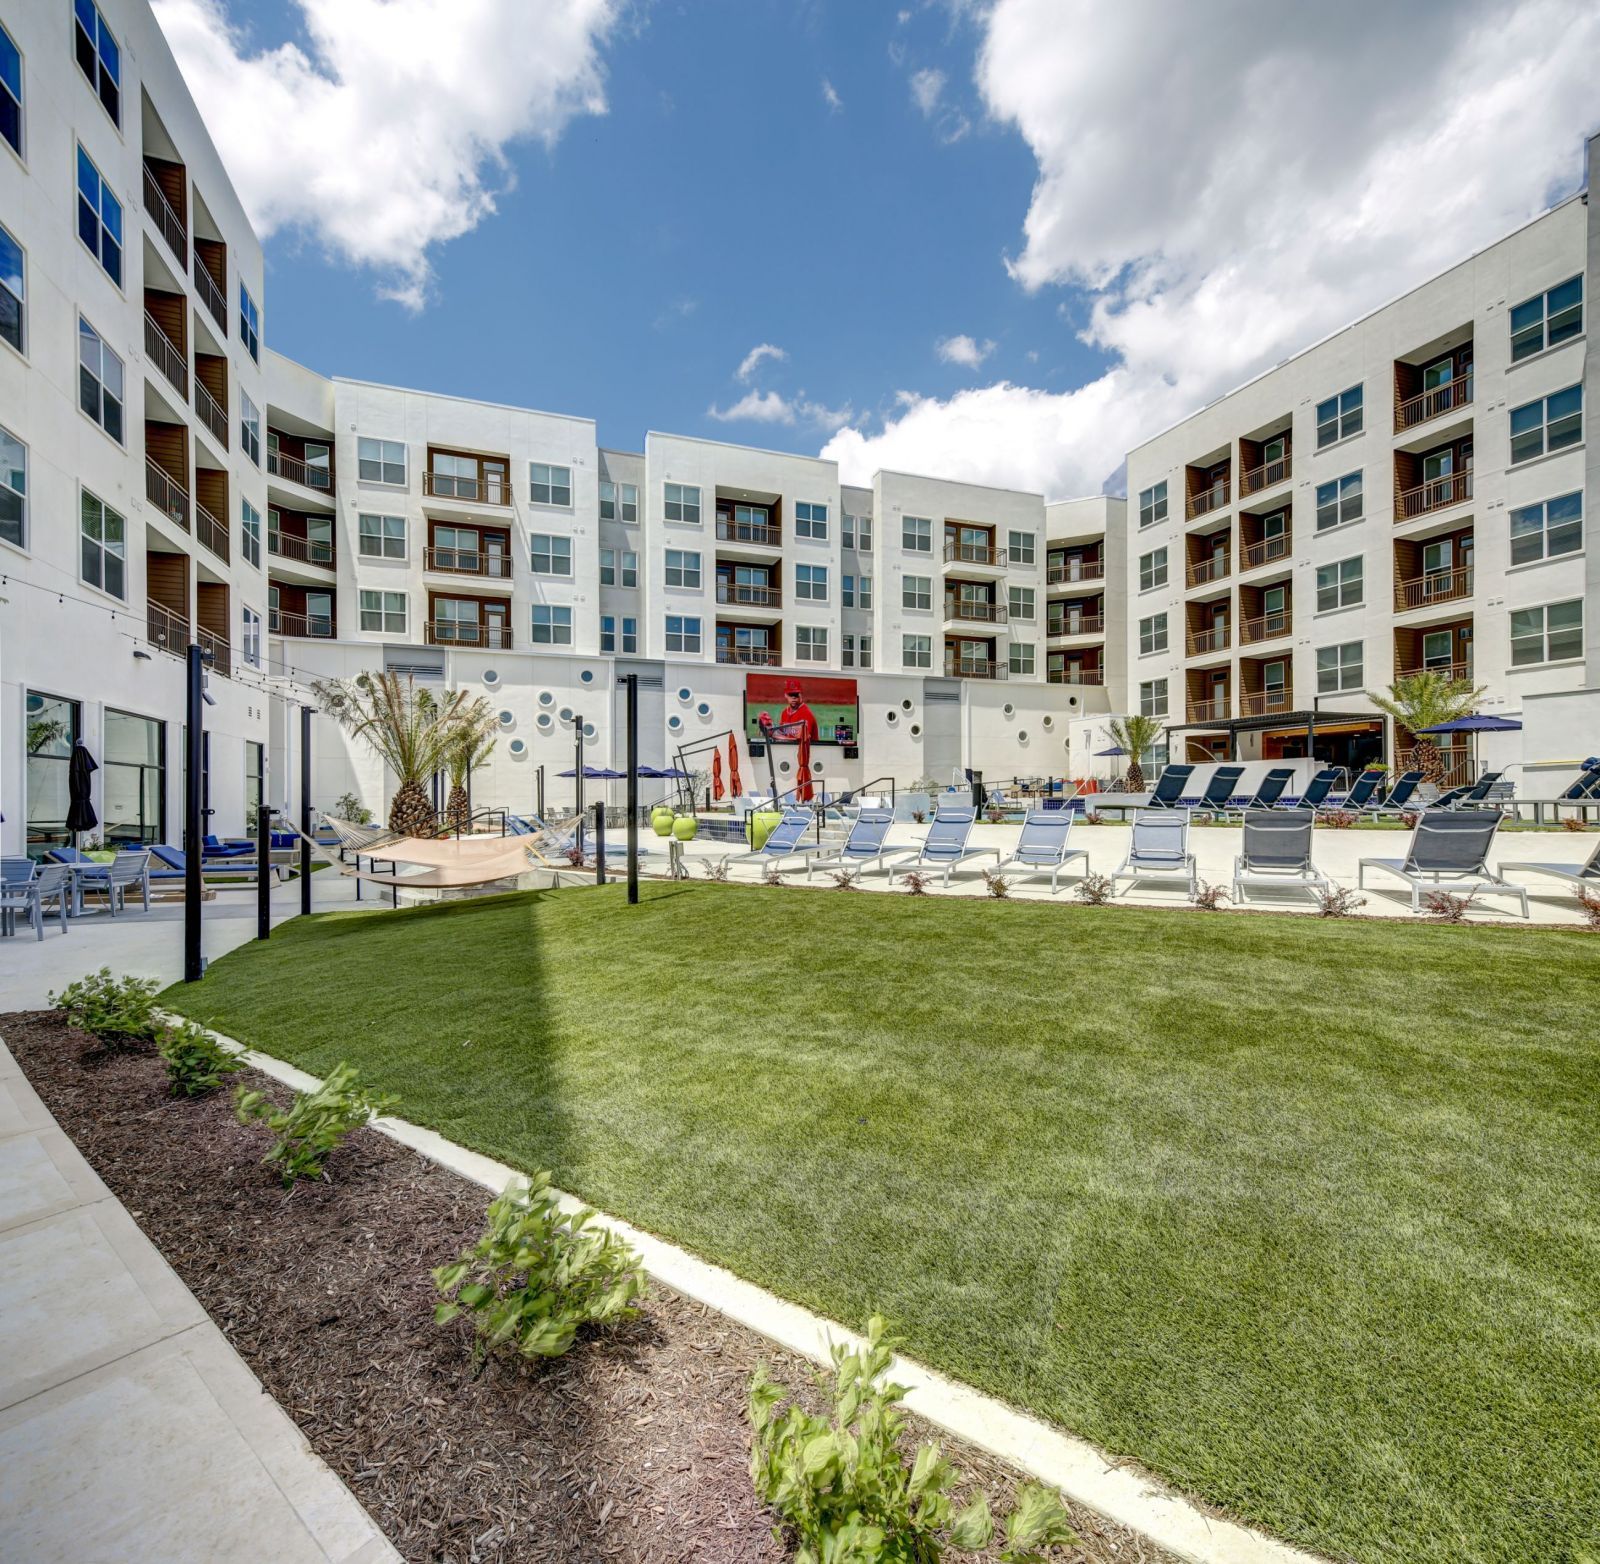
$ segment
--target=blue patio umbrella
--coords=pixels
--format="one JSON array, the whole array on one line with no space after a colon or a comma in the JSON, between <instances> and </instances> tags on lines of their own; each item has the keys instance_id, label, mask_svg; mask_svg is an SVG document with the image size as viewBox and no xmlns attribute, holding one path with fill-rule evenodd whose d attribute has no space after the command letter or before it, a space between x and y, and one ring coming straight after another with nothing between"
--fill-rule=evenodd
<instances>
[{"instance_id":1,"label":"blue patio umbrella","mask_svg":"<svg viewBox=\"0 0 1600 1564\"><path fill-rule=\"evenodd\" d=\"M1471 714L1417 731L1420 735L1429 735L1459 733L1500 732L1521 731L1522 725L1519 720L1487 714Z\"/></svg>"},{"instance_id":2,"label":"blue patio umbrella","mask_svg":"<svg viewBox=\"0 0 1600 1564\"><path fill-rule=\"evenodd\" d=\"M1097 758L1102 757L1124 756L1127 752L1123 747L1114 745L1095 753Z\"/></svg>"},{"instance_id":3,"label":"blue patio umbrella","mask_svg":"<svg viewBox=\"0 0 1600 1564\"><path fill-rule=\"evenodd\" d=\"M618 780L624 777L625 773L608 768L585 765L582 775L587 780ZM573 767L557 773L558 777L568 779L574 778L577 773Z\"/></svg>"}]
</instances>

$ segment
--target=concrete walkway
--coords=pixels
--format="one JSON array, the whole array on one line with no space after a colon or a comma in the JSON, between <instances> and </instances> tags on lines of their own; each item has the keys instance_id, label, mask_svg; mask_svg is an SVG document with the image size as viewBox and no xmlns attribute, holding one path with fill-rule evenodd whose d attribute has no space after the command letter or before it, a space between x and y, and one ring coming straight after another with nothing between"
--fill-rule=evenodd
<instances>
[{"instance_id":1,"label":"concrete walkway","mask_svg":"<svg viewBox=\"0 0 1600 1564\"><path fill-rule=\"evenodd\" d=\"M345 1486L320 1459L51 1117L6 1048L0 1043L0 1554L11 1564L238 1564L255 1560L299 1564L381 1564L400 1557Z\"/></svg>"}]
</instances>

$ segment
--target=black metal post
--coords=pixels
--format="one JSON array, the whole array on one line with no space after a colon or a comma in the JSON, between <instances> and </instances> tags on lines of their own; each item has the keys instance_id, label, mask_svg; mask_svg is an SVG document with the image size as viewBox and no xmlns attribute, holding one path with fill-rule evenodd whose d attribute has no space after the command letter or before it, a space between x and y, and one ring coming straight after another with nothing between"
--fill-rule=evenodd
<instances>
[{"instance_id":1,"label":"black metal post","mask_svg":"<svg viewBox=\"0 0 1600 1564\"><path fill-rule=\"evenodd\" d=\"M271 858L271 829L270 822L273 811L263 801L258 804L257 839L257 888L258 940L269 939L270 929Z\"/></svg>"},{"instance_id":2,"label":"black metal post","mask_svg":"<svg viewBox=\"0 0 1600 1564\"><path fill-rule=\"evenodd\" d=\"M637 904L639 899L638 872L638 837L639 815L638 782L638 675L625 675L626 697L625 715L626 725L627 864L627 900L630 905Z\"/></svg>"},{"instance_id":3,"label":"black metal post","mask_svg":"<svg viewBox=\"0 0 1600 1564\"><path fill-rule=\"evenodd\" d=\"M312 829L311 782L312 773L311 756L312 708L308 706L301 706L301 726L300 829L302 833L300 844L300 891L301 913L308 916L311 911L311 873L312 867L310 834Z\"/></svg>"},{"instance_id":4,"label":"black metal post","mask_svg":"<svg viewBox=\"0 0 1600 1564\"><path fill-rule=\"evenodd\" d=\"M583 742L583 727L584 719L580 714L574 717L575 737L575 764L574 769L575 791L575 814L581 822L583 811L583 775L584 765Z\"/></svg>"},{"instance_id":5,"label":"black metal post","mask_svg":"<svg viewBox=\"0 0 1600 1564\"><path fill-rule=\"evenodd\" d=\"M543 763L536 768L536 812L539 818L543 819L545 812L545 768Z\"/></svg>"},{"instance_id":6,"label":"black metal post","mask_svg":"<svg viewBox=\"0 0 1600 1564\"><path fill-rule=\"evenodd\" d=\"M472 767L469 759L467 766L465 777L466 807L467 818L470 826L472 815Z\"/></svg>"},{"instance_id":7,"label":"black metal post","mask_svg":"<svg viewBox=\"0 0 1600 1564\"><path fill-rule=\"evenodd\" d=\"M597 885L604 885L606 881L606 849L605 838L606 816L606 803L601 799L594 804L595 830L596 878Z\"/></svg>"},{"instance_id":8,"label":"black metal post","mask_svg":"<svg viewBox=\"0 0 1600 1564\"><path fill-rule=\"evenodd\" d=\"M187 696L185 818L184 837L185 865L184 982L199 981L204 971L201 914L203 890L202 863L203 840L202 815L204 750L203 719L204 655L199 644L191 641L186 652Z\"/></svg>"}]
</instances>

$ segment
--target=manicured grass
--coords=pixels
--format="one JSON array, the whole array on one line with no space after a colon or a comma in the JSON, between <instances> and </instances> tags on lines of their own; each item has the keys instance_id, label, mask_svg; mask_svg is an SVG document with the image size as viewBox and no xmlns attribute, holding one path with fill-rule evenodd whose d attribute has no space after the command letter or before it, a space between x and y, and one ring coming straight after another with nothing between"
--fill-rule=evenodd
<instances>
[{"instance_id":1,"label":"manicured grass","mask_svg":"<svg viewBox=\"0 0 1600 1564\"><path fill-rule=\"evenodd\" d=\"M439 909L297 920L216 963L200 985L168 991L170 1004L317 1073L349 1058L410 1117L515 1165L552 1168L561 1186L802 1302L853 1324L881 1309L917 1356L1147 1465L1234 1514L1342 1559L1460 1564L1574 1560L1600 1541L1600 1201L1600 941L1591 934L706 886L650 886L632 910L618 888L528 894Z\"/></svg>"}]
</instances>

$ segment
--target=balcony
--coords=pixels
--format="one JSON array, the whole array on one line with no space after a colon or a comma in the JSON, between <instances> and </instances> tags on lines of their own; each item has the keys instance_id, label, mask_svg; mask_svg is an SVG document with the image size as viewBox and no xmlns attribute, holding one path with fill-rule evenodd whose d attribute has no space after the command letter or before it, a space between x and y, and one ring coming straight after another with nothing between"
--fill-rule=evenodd
<instances>
[{"instance_id":1,"label":"balcony","mask_svg":"<svg viewBox=\"0 0 1600 1564\"><path fill-rule=\"evenodd\" d=\"M1473 498L1472 471L1447 474L1427 481L1419 485L1397 492L1394 519L1397 524L1464 503Z\"/></svg>"},{"instance_id":2,"label":"balcony","mask_svg":"<svg viewBox=\"0 0 1600 1564\"><path fill-rule=\"evenodd\" d=\"M1253 542L1244 543L1241 548L1241 572L1247 572L1272 564L1289 560L1292 554L1292 534L1287 531Z\"/></svg>"},{"instance_id":3,"label":"balcony","mask_svg":"<svg viewBox=\"0 0 1600 1564\"><path fill-rule=\"evenodd\" d=\"M189 641L189 632L187 619L166 605L151 598L147 603L147 638L151 644L176 656L182 656Z\"/></svg>"},{"instance_id":4,"label":"balcony","mask_svg":"<svg viewBox=\"0 0 1600 1564\"><path fill-rule=\"evenodd\" d=\"M1473 664L1469 661L1454 661L1450 662L1426 661L1418 664L1396 667L1396 678L1408 678L1424 672L1430 672L1440 674L1451 680L1465 680L1470 681L1473 677Z\"/></svg>"},{"instance_id":5,"label":"balcony","mask_svg":"<svg viewBox=\"0 0 1600 1564\"><path fill-rule=\"evenodd\" d=\"M425 496L440 500L501 507L509 507L512 502L511 483L504 477L473 477L443 473L429 469L423 473L423 492Z\"/></svg>"},{"instance_id":6,"label":"balcony","mask_svg":"<svg viewBox=\"0 0 1600 1564\"><path fill-rule=\"evenodd\" d=\"M1185 508L1185 520L1193 520L1213 513L1227 507L1231 500L1231 490L1230 479L1226 476L1215 476L1202 479L1201 485L1186 495Z\"/></svg>"},{"instance_id":7,"label":"balcony","mask_svg":"<svg viewBox=\"0 0 1600 1564\"><path fill-rule=\"evenodd\" d=\"M315 540L279 531L268 531L268 551L270 555L294 561L301 564L331 569L335 567L335 552L333 542L324 540Z\"/></svg>"},{"instance_id":8,"label":"balcony","mask_svg":"<svg viewBox=\"0 0 1600 1564\"><path fill-rule=\"evenodd\" d=\"M1226 721L1230 714L1231 698L1225 694L1211 699L1189 701L1187 708L1187 721L1192 724L1209 723Z\"/></svg>"},{"instance_id":9,"label":"balcony","mask_svg":"<svg viewBox=\"0 0 1600 1564\"><path fill-rule=\"evenodd\" d=\"M310 489L328 493L332 488L332 474L326 467L310 465L299 459L269 448L267 455L267 469L269 474Z\"/></svg>"},{"instance_id":10,"label":"balcony","mask_svg":"<svg viewBox=\"0 0 1600 1564\"><path fill-rule=\"evenodd\" d=\"M1099 669L1064 668L1047 670L1047 682L1055 684L1098 687L1104 685L1104 671Z\"/></svg>"},{"instance_id":11,"label":"balcony","mask_svg":"<svg viewBox=\"0 0 1600 1564\"><path fill-rule=\"evenodd\" d=\"M1187 568L1187 584L1191 587L1203 585L1223 580L1230 574L1231 554L1227 549L1217 554L1210 554L1190 562Z\"/></svg>"},{"instance_id":12,"label":"balcony","mask_svg":"<svg viewBox=\"0 0 1600 1564\"><path fill-rule=\"evenodd\" d=\"M1100 615L1081 615L1079 616L1047 621L1047 635L1054 637L1103 634L1105 625L1104 617Z\"/></svg>"},{"instance_id":13,"label":"balcony","mask_svg":"<svg viewBox=\"0 0 1600 1564\"><path fill-rule=\"evenodd\" d=\"M166 334L151 314L147 312L144 318L144 343L147 356L187 402L189 377L184 355Z\"/></svg>"},{"instance_id":14,"label":"balcony","mask_svg":"<svg viewBox=\"0 0 1600 1564\"><path fill-rule=\"evenodd\" d=\"M996 548L990 544L946 542L943 557L945 565L960 564L986 567L1005 568L1008 558L1007 551Z\"/></svg>"},{"instance_id":15,"label":"balcony","mask_svg":"<svg viewBox=\"0 0 1600 1564\"><path fill-rule=\"evenodd\" d=\"M759 646L744 646L719 643L716 647L716 661L720 664L755 667L775 667L780 665L780 653L776 648Z\"/></svg>"},{"instance_id":16,"label":"balcony","mask_svg":"<svg viewBox=\"0 0 1600 1564\"><path fill-rule=\"evenodd\" d=\"M1473 566L1466 565L1444 570L1440 570L1397 581L1395 585L1395 611L1403 612L1472 597L1473 589Z\"/></svg>"},{"instance_id":17,"label":"balcony","mask_svg":"<svg viewBox=\"0 0 1600 1564\"><path fill-rule=\"evenodd\" d=\"M1292 610L1285 609L1243 620L1240 627L1240 645L1250 645L1288 635L1292 630Z\"/></svg>"},{"instance_id":18,"label":"balcony","mask_svg":"<svg viewBox=\"0 0 1600 1564\"><path fill-rule=\"evenodd\" d=\"M1242 472L1240 478L1240 497L1245 498L1290 480L1292 473L1292 454L1287 452L1282 457L1262 463Z\"/></svg>"},{"instance_id":19,"label":"balcony","mask_svg":"<svg viewBox=\"0 0 1600 1564\"><path fill-rule=\"evenodd\" d=\"M720 604L775 609L781 607L781 592L779 587L772 584L740 582L719 578L716 584L716 601Z\"/></svg>"},{"instance_id":20,"label":"balcony","mask_svg":"<svg viewBox=\"0 0 1600 1564\"><path fill-rule=\"evenodd\" d=\"M188 273L188 239L186 227L161 188L147 159L143 168L143 187L145 208L169 248L180 262L180 275Z\"/></svg>"},{"instance_id":21,"label":"balcony","mask_svg":"<svg viewBox=\"0 0 1600 1564\"><path fill-rule=\"evenodd\" d=\"M424 568L429 571L499 580L510 580L513 571L512 560L509 548L497 553L483 548L429 547L424 550Z\"/></svg>"},{"instance_id":22,"label":"balcony","mask_svg":"<svg viewBox=\"0 0 1600 1564\"><path fill-rule=\"evenodd\" d=\"M1009 669L1006 663L990 660L964 659L947 659L944 665L944 677L989 680L1003 680L1008 678Z\"/></svg>"},{"instance_id":23,"label":"balcony","mask_svg":"<svg viewBox=\"0 0 1600 1564\"><path fill-rule=\"evenodd\" d=\"M965 599L952 595L946 595L944 607L944 616L946 620L964 623L995 624L1005 623L1008 618L1008 607L991 601Z\"/></svg>"},{"instance_id":24,"label":"balcony","mask_svg":"<svg viewBox=\"0 0 1600 1564\"><path fill-rule=\"evenodd\" d=\"M1240 715L1244 717L1261 717L1293 710L1293 695L1289 687L1274 687L1253 692L1246 692L1241 697ZM1213 720L1208 717L1199 720Z\"/></svg>"},{"instance_id":25,"label":"balcony","mask_svg":"<svg viewBox=\"0 0 1600 1564\"><path fill-rule=\"evenodd\" d=\"M433 645L480 647L492 650L509 650L512 646L512 632L509 625L456 620L435 620L424 624L424 636L426 643Z\"/></svg>"},{"instance_id":26,"label":"balcony","mask_svg":"<svg viewBox=\"0 0 1600 1564\"><path fill-rule=\"evenodd\" d=\"M194 507L195 523L195 534L199 541L225 562L230 558L228 529L202 504L197 501Z\"/></svg>"},{"instance_id":27,"label":"balcony","mask_svg":"<svg viewBox=\"0 0 1600 1564\"><path fill-rule=\"evenodd\" d=\"M333 618L329 615L287 611L269 607L269 632L287 637L318 638L332 638L335 632Z\"/></svg>"},{"instance_id":28,"label":"balcony","mask_svg":"<svg viewBox=\"0 0 1600 1564\"><path fill-rule=\"evenodd\" d=\"M226 412L197 376L194 388L194 406L202 424L225 451L229 446L229 426ZM147 316L147 336L149 327Z\"/></svg>"},{"instance_id":29,"label":"balcony","mask_svg":"<svg viewBox=\"0 0 1600 1564\"><path fill-rule=\"evenodd\" d=\"M1396 403L1394 429L1397 434L1406 432L1458 408L1472 404L1473 398L1473 377L1470 371L1465 375Z\"/></svg>"},{"instance_id":30,"label":"balcony","mask_svg":"<svg viewBox=\"0 0 1600 1564\"><path fill-rule=\"evenodd\" d=\"M719 514L716 519L716 536L719 541L731 543L752 545L777 549L782 547L782 531L777 525L740 520Z\"/></svg>"},{"instance_id":31,"label":"balcony","mask_svg":"<svg viewBox=\"0 0 1600 1564\"><path fill-rule=\"evenodd\" d=\"M1069 561L1059 565L1048 565L1046 573L1047 585L1100 581L1105 577L1103 561Z\"/></svg>"},{"instance_id":32,"label":"balcony","mask_svg":"<svg viewBox=\"0 0 1600 1564\"><path fill-rule=\"evenodd\" d=\"M187 531L190 527L190 500L187 491L163 469L147 456L146 471L146 498L165 518Z\"/></svg>"},{"instance_id":33,"label":"balcony","mask_svg":"<svg viewBox=\"0 0 1600 1564\"><path fill-rule=\"evenodd\" d=\"M1223 623L1188 632L1186 639L1187 655L1192 657L1211 655L1227 650L1230 645L1230 626Z\"/></svg>"},{"instance_id":34,"label":"balcony","mask_svg":"<svg viewBox=\"0 0 1600 1564\"><path fill-rule=\"evenodd\" d=\"M196 640L204 653L208 655L211 669L223 677L231 677L232 669L230 641L202 626L196 629Z\"/></svg>"},{"instance_id":35,"label":"balcony","mask_svg":"<svg viewBox=\"0 0 1600 1564\"><path fill-rule=\"evenodd\" d=\"M228 327L228 317L225 297L221 287L201 259L197 240L197 247L193 262L192 272L197 295L215 321L226 334Z\"/></svg>"}]
</instances>

